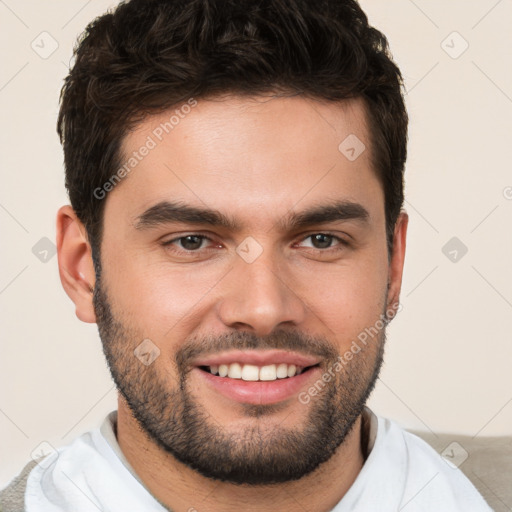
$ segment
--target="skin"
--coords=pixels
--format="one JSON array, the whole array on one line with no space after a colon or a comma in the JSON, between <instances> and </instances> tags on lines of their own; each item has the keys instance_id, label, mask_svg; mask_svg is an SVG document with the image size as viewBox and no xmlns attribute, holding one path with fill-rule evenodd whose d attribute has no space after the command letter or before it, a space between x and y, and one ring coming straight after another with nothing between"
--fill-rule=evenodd
<instances>
[{"instance_id":1,"label":"skin","mask_svg":"<svg viewBox=\"0 0 512 512\"><path fill-rule=\"evenodd\" d=\"M152 365L174 386L178 384L177 367L168 363L189 338L243 331L264 337L279 329L294 329L328 341L338 354L343 354L365 328L374 325L384 310L396 308L400 295L408 217L403 211L395 225L393 251L387 252L383 188L371 165L371 148L361 99L332 104L299 97L285 98L224 96L213 101L201 100L105 199L104 230L101 249L102 281L117 317L142 339L151 338L162 352ZM350 487L364 464L360 435L361 417L329 460L299 480L266 487L240 485L208 479L162 450L140 427L123 397L119 394L117 438L125 456L154 496L174 511L297 510L298 502L308 511L328 511L337 504ZM91 292L96 280L86 231L69 205L60 208L57 219L57 242L62 285L75 304L77 317L84 322L97 322ZM216 392L192 371L187 382L197 404L220 429L235 435L256 424L264 434L278 427L291 430L302 427L315 398L308 405L291 398L268 414L256 417ZM163 200L178 200L197 207L216 209L240 223L240 231L175 222L137 230L137 220L144 211ZM359 203L369 212L366 222L356 219L320 223L297 230L282 230L278 224L291 213L341 200ZM140 148L158 125L168 120L170 113L149 117L123 140L125 156ZM197 252L186 253L178 241L165 248L162 243L193 233L203 234L213 239ZM349 134L355 134L368 148L354 161L349 161L337 148ZM257 241L263 253L249 264L235 250L249 236ZM350 243L317 250L308 235L328 232ZM377 342L357 355L370 367L377 358Z\"/></svg>"}]
</instances>

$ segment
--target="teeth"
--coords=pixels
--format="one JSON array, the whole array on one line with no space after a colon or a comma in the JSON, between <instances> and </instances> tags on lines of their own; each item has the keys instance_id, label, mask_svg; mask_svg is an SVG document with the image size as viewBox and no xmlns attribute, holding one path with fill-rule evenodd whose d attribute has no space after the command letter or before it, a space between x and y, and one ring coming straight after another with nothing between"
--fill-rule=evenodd
<instances>
[{"instance_id":1,"label":"teeth","mask_svg":"<svg viewBox=\"0 0 512 512\"><path fill-rule=\"evenodd\" d=\"M259 379L263 381L267 381L276 380L277 376L276 367L275 363L271 365L263 366L259 371Z\"/></svg>"},{"instance_id":2,"label":"teeth","mask_svg":"<svg viewBox=\"0 0 512 512\"><path fill-rule=\"evenodd\" d=\"M240 379L242 376L242 368L240 364L236 363L232 363L229 367L228 376L230 378L236 379Z\"/></svg>"},{"instance_id":3,"label":"teeth","mask_svg":"<svg viewBox=\"0 0 512 512\"><path fill-rule=\"evenodd\" d=\"M283 363L284 364L279 364L277 367L277 378L286 378L288 375L288 365Z\"/></svg>"},{"instance_id":4,"label":"teeth","mask_svg":"<svg viewBox=\"0 0 512 512\"><path fill-rule=\"evenodd\" d=\"M258 367L253 365L245 364L242 369L241 378L246 381L255 381L259 380L259 369Z\"/></svg>"},{"instance_id":5,"label":"teeth","mask_svg":"<svg viewBox=\"0 0 512 512\"><path fill-rule=\"evenodd\" d=\"M296 366L292 364L293 365L288 365L287 374L288 377L293 377L296 373Z\"/></svg>"},{"instance_id":6,"label":"teeth","mask_svg":"<svg viewBox=\"0 0 512 512\"><path fill-rule=\"evenodd\" d=\"M235 379L241 379L245 381L271 381L279 379L288 378L302 373L304 368L291 364L289 365L285 363L268 365L261 367L255 365L247 364L232 363L228 365L224 364L218 365L213 365L209 367L210 373L223 377L227 377Z\"/></svg>"}]
</instances>

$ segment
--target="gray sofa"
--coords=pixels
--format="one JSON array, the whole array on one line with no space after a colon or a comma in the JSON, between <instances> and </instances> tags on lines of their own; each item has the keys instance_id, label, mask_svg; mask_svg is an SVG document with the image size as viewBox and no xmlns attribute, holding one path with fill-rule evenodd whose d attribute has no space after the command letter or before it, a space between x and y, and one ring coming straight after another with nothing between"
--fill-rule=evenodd
<instances>
[{"instance_id":1,"label":"gray sofa","mask_svg":"<svg viewBox=\"0 0 512 512\"><path fill-rule=\"evenodd\" d=\"M472 482L495 512L512 512L512 436L502 437L473 437L444 433L436 436L429 432L410 431L423 439L447 460L452 460L454 466L458 467Z\"/></svg>"}]
</instances>

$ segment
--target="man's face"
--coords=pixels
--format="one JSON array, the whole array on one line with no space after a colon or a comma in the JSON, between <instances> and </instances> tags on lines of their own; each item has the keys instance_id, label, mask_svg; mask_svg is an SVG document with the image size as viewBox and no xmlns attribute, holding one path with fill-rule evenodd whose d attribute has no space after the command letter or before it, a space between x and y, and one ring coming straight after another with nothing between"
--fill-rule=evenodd
<instances>
[{"instance_id":1,"label":"man's face","mask_svg":"<svg viewBox=\"0 0 512 512\"><path fill-rule=\"evenodd\" d=\"M270 483L300 478L332 456L358 418L378 375L384 342L382 315L387 309L389 273L383 189L370 164L370 144L361 102L325 104L302 98L221 98L216 101L201 100L166 133L161 127L175 111L148 118L125 138L123 146L125 161L137 150L140 160L106 198L101 254L102 272L95 289L95 311L104 349L115 382L138 422L151 439L178 459L206 476L241 483ZM341 144L352 133L368 148L354 160L352 151ZM357 336L377 324L379 332L364 345ZM357 343L352 358L343 356Z\"/></svg>"}]
</instances>

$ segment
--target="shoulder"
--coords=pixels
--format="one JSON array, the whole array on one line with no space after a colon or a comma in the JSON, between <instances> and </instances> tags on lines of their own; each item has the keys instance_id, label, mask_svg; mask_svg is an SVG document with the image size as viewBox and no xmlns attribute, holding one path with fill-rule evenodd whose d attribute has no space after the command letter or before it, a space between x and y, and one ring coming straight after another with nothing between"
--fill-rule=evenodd
<instances>
[{"instance_id":1,"label":"shoulder","mask_svg":"<svg viewBox=\"0 0 512 512\"><path fill-rule=\"evenodd\" d=\"M487 511L491 510L481 495L466 476L425 441L416 435L405 430L393 421L386 418L378 417L378 435L391 461L395 460L402 465L401 469L405 474L405 486L401 505L416 503L416 507L410 509L423 510L422 503L429 507L437 506L437 510L458 510ZM394 457L393 452L397 455L401 452L402 456ZM450 508L449 503L453 503L454 508Z\"/></svg>"},{"instance_id":2,"label":"shoulder","mask_svg":"<svg viewBox=\"0 0 512 512\"><path fill-rule=\"evenodd\" d=\"M23 512L27 509L32 510L30 503L30 497L33 493L33 488L42 488L43 483L53 482L64 465L69 472L75 470L76 461L81 461L81 465L86 465L94 454L94 448L91 441L91 433L87 432L76 438L70 443L54 450L34 460L29 461L22 470L0 493L0 512Z\"/></svg>"},{"instance_id":3,"label":"shoulder","mask_svg":"<svg viewBox=\"0 0 512 512\"><path fill-rule=\"evenodd\" d=\"M457 433L433 433L421 432L412 432L423 439L439 453L443 454L446 460L451 462L460 469L478 490L493 509L501 509L505 504L512 505L512 490L510 477L512 470L512 436L493 437L464 435Z\"/></svg>"},{"instance_id":4,"label":"shoulder","mask_svg":"<svg viewBox=\"0 0 512 512\"><path fill-rule=\"evenodd\" d=\"M104 432L108 433L108 428L112 429L112 422L115 418L115 410L105 418L101 427L101 436L99 427L84 433L67 444L53 450L48 453L28 462L21 471L5 488L0 491L0 512L23 512L27 509L32 510L30 503L30 498L34 493L34 488L38 492L42 490L42 485L53 485L58 478L59 473L64 469L68 475L81 474L87 466L99 457L98 446L108 445L103 436Z\"/></svg>"}]
</instances>

